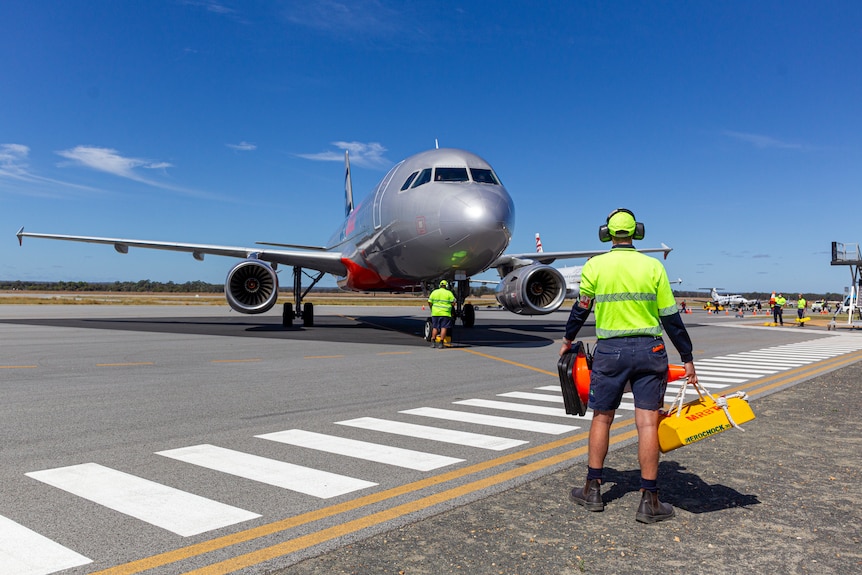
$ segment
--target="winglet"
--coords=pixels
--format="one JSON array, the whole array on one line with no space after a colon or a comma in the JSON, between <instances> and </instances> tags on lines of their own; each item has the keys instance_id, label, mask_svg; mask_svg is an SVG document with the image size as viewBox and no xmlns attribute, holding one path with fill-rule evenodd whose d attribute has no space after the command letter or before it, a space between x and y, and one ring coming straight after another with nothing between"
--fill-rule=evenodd
<instances>
[{"instance_id":1,"label":"winglet","mask_svg":"<svg viewBox=\"0 0 862 575\"><path fill-rule=\"evenodd\" d=\"M670 252L673 248L668 247L666 244L662 243L662 246L664 254L664 259L666 260Z\"/></svg>"},{"instance_id":2,"label":"winglet","mask_svg":"<svg viewBox=\"0 0 862 575\"><path fill-rule=\"evenodd\" d=\"M19 246L22 246L23 239L23 235L24 227L22 226L18 231L16 235L16 238L17 236L19 242Z\"/></svg>"}]
</instances>

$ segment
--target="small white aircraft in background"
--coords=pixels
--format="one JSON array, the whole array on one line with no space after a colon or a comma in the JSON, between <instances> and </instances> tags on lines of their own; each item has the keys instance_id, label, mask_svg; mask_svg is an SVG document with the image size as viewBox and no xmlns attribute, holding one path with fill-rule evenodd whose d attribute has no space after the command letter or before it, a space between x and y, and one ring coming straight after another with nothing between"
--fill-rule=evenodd
<instances>
[{"instance_id":1,"label":"small white aircraft in background","mask_svg":"<svg viewBox=\"0 0 862 575\"><path fill-rule=\"evenodd\" d=\"M750 306L758 304L758 300L754 299L748 299L738 294L728 294L722 295L718 293L717 288L711 288L710 296L714 304L725 306Z\"/></svg>"},{"instance_id":2,"label":"small white aircraft in background","mask_svg":"<svg viewBox=\"0 0 862 575\"><path fill-rule=\"evenodd\" d=\"M565 286L566 298L577 298L579 294L582 266L567 266L557 268L557 271L561 274L565 281ZM543 253L543 248L539 233L536 233L536 249L537 253ZM672 284L676 283L681 284L683 280L679 279L668 282Z\"/></svg>"}]
</instances>

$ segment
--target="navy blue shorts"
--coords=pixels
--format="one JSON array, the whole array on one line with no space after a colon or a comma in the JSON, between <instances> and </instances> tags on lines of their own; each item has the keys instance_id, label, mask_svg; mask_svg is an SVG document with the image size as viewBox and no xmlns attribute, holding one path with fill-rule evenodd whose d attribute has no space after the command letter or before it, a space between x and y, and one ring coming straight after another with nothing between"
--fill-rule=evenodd
<instances>
[{"instance_id":1,"label":"navy blue shorts","mask_svg":"<svg viewBox=\"0 0 862 575\"><path fill-rule=\"evenodd\" d=\"M616 410L620 405L625 386L630 383L636 407L648 410L658 410L663 406L667 383L668 357L662 338L648 336L599 339L593 355L589 402L588 406L593 409L604 411Z\"/></svg>"},{"instance_id":2,"label":"navy blue shorts","mask_svg":"<svg viewBox=\"0 0 862 575\"><path fill-rule=\"evenodd\" d=\"M453 318L450 316L432 316L432 328L437 329L448 329L452 328L453 324Z\"/></svg>"}]
</instances>

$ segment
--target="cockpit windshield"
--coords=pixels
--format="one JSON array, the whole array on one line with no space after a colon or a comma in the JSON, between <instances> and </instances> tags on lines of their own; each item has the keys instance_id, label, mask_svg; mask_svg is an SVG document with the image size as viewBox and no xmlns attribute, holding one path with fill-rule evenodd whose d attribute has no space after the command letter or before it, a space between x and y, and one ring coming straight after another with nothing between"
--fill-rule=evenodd
<instances>
[{"instance_id":1,"label":"cockpit windshield","mask_svg":"<svg viewBox=\"0 0 862 575\"><path fill-rule=\"evenodd\" d=\"M466 168L438 167L435 170L434 180L437 182L465 182L469 181L468 173Z\"/></svg>"},{"instance_id":2,"label":"cockpit windshield","mask_svg":"<svg viewBox=\"0 0 862 575\"><path fill-rule=\"evenodd\" d=\"M473 168L459 167L437 167L435 168L427 168L411 174L402 185L401 190L403 191L409 188L414 189L427 183L432 181L432 173L434 182L445 182L452 183L472 181L478 183L498 185L501 184L491 169Z\"/></svg>"},{"instance_id":3,"label":"cockpit windshield","mask_svg":"<svg viewBox=\"0 0 862 575\"><path fill-rule=\"evenodd\" d=\"M490 169L472 168L470 169L473 181L480 183L492 184L499 185L500 183L497 179L494 173Z\"/></svg>"}]
</instances>

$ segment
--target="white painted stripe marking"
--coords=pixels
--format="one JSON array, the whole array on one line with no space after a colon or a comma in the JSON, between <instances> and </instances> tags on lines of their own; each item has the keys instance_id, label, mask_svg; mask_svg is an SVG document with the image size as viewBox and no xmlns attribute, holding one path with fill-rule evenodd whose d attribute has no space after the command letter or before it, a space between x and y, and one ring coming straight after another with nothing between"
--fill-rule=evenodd
<instances>
[{"instance_id":1,"label":"white painted stripe marking","mask_svg":"<svg viewBox=\"0 0 862 575\"><path fill-rule=\"evenodd\" d=\"M386 433L484 449L499 451L513 448L529 442L525 441L448 429L367 417L350 420L337 422L337 424Z\"/></svg>"},{"instance_id":2,"label":"white painted stripe marking","mask_svg":"<svg viewBox=\"0 0 862 575\"><path fill-rule=\"evenodd\" d=\"M177 460L297 492L325 499L375 486L375 483L246 453L206 444L158 452L157 454Z\"/></svg>"},{"instance_id":3,"label":"white painted stripe marking","mask_svg":"<svg viewBox=\"0 0 862 575\"><path fill-rule=\"evenodd\" d=\"M428 471L463 461L465 460L355 440L301 430L294 429L269 434L254 436L260 438L297 446L396 466L421 471Z\"/></svg>"},{"instance_id":4,"label":"white painted stripe marking","mask_svg":"<svg viewBox=\"0 0 862 575\"><path fill-rule=\"evenodd\" d=\"M747 381L752 378L742 377L744 378L720 377L714 376L706 374L702 375L698 369L697 372L699 382L702 379L704 383L709 382L722 383L726 383L730 384L735 383L742 383Z\"/></svg>"},{"instance_id":5,"label":"white painted stripe marking","mask_svg":"<svg viewBox=\"0 0 862 575\"><path fill-rule=\"evenodd\" d=\"M0 516L0 575L46 575L58 571L92 563L92 560L69 549L5 517Z\"/></svg>"},{"instance_id":6,"label":"white painted stripe marking","mask_svg":"<svg viewBox=\"0 0 862 575\"><path fill-rule=\"evenodd\" d=\"M72 466L29 473L25 475L88 500L185 537L191 536L256 518L260 515L185 492L93 463Z\"/></svg>"},{"instance_id":7,"label":"white painted stripe marking","mask_svg":"<svg viewBox=\"0 0 862 575\"><path fill-rule=\"evenodd\" d=\"M707 369L720 370L729 373L747 373L754 374L759 376L768 375L780 372L782 370L742 364L738 363L724 363L708 361L701 361L696 366L698 372L703 368Z\"/></svg>"},{"instance_id":8,"label":"white painted stripe marking","mask_svg":"<svg viewBox=\"0 0 862 575\"><path fill-rule=\"evenodd\" d=\"M516 399L521 399L541 401L556 403L564 403L559 387L556 391L560 392L555 397L547 394L540 394L518 391L496 394L500 397L504 397Z\"/></svg>"},{"instance_id":9,"label":"white painted stripe marking","mask_svg":"<svg viewBox=\"0 0 862 575\"><path fill-rule=\"evenodd\" d=\"M406 414L467 423L554 435L559 435L580 429L579 427L559 424L513 418L443 409L427 407L412 409L399 412ZM589 412L584 418L573 416L577 419L591 419Z\"/></svg>"},{"instance_id":10,"label":"white painted stripe marking","mask_svg":"<svg viewBox=\"0 0 862 575\"><path fill-rule=\"evenodd\" d=\"M453 402L454 404L517 412L553 416L572 417L566 414L564 408L556 408L498 401L479 399L471 399Z\"/></svg>"},{"instance_id":11,"label":"white painted stripe marking","mask_svg":"<svg viewBox=\"0 0 862 575\"><path fill-rule=\"evenodd\" d=\"M702 386L709 389L715 389L720 390L729 387L727 384L713 383L705 383L698 381ZM675 382L668 383L668 389L679 389L680 384Z\"/></svg>"}]
</instances>

